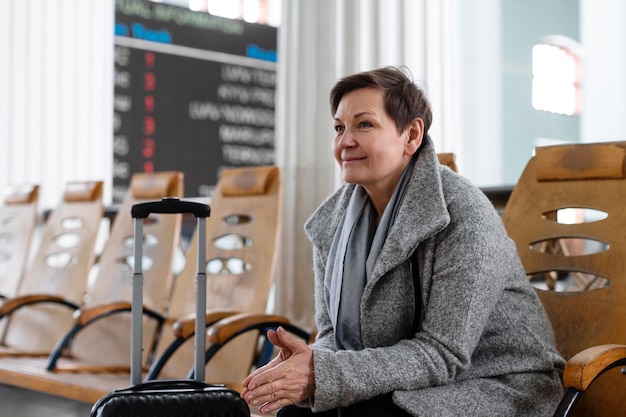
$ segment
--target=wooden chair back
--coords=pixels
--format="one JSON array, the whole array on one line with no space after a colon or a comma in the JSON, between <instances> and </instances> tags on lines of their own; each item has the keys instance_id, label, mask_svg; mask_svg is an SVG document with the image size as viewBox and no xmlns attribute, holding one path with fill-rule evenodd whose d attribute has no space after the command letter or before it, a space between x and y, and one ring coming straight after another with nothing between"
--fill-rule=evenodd
<instances>
[{"instance_id":1,"label":"wooden chair back","mask_svg":"<svg viewBox=\"0 0 626 417\"><path fill-rule=\"evenodd\" d=\"M265 312L276 272L282 201L282 180L278 167L271 166L223 169L210 204L212 214L207 220L206 250L207 294L207 312L227 311L252 312L260 313ZM221 356L210 362L206 370L206 380L215 382L240 381L247 375L255 348L254 338L243 338L236 342ZM168 312L171 321L195 315L195 280L197 269L197 234L195 234L186 253L186 263L175 283ZM193 342L192 337L169 359L159 377L186 377L193 366ZM169 328L162 335L161 350L175 338Z\"/></svg>"},{"instance_id":2,"label":"wooden chair back","mask_svg":"<svg viewBox=\"0 0 626 417\"><path fill-rule=\"evenodd\" d=\"M447 152L449 153L439 153L437 154L438 158L440 164L448 166L449 168L455 172L458 172L458 168L456 162L456 155L455 153L451 153Z\"/></svg>"},{"instance_id":3,"label":"wooden chair back","mask_svg":"<svg viewBox=\"0 0 626 417\"><path fill-rule=\"evenodd\" d=\"M626 344L626 227L626 142L600 143L548 146L536 148L536 154L528 163L505 208L502 218L510 236L515 242L526 272L535 285L555 331L557 346L562 355L568 359L585 348L602 344ZM601 377L607 381L593 388L603 392L601 400L591 392L585 393L583 406L597 415L613 415L607 408L601 409L609 397L622 398L626 381L626 377L617 369Z\"/></svg>"},{"instance_id":4,"label":"wooden chair back","mask_svg":"<svg viewBox=\"0 0 626 417\"><path fill-rule=\"evenodd\" d=\"M39 184L27 184L20 186L12 186L7 189L4 201L0 209L0 304L4 298L11 297L16 294L28 260L33 236L37 225L38 215Z\"/></svg>"},{"instance_id":5,"label":"wooden chair back","mask_svg":"<svg viewBox=\"0 0 626 417\"><path fill-rule=\"evenodd\" d=\"M81 310L93 309L96 313L99 308L119 302L129 303L132 299L134 224L131 214L131 208L134 204L170 197L183 198L183 176L182 172L173 172L137 173L133 175L128 193L114 220L109 236L100 256L96 273L85 294ZM182 214L153 214L143 225L143 272L144 276L143 297L144 306L164 315L172 281L172 273L175 254L179 248ZM89 370L110 367L130 367L130 313L111 315L105 319L89 323L71 343L71 356L60 361L56 369ZM154 320L145 319L143 329L145 362L160 328Z\"/></svg>"},{"instance_id":6,"label":"wooden chair back","mask_svg":"<svg viewBox=\"0 0 626 417\"><path fill-rule=\"evenodd\" d=\"M103 189L103 181L89 181L85 182L68 182L61 202L49 215L43 227L38 248L22 279L17 295L23 297L28 295L41 294L61 296L72 303L79 304L85 292L89 270L93 263L95 247L103 211L102 193ZM16 351L23 352L48 352L69 327L73 311L53 305L32 305L15 311L4 319L5 332L3 342L5 353Z\"/></svg>"}]
</instances>

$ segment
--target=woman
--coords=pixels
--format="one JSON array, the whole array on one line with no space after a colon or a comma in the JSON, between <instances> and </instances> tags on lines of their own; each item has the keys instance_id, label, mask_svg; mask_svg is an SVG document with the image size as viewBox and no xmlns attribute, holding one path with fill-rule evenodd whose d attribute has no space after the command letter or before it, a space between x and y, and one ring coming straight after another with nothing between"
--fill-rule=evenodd
<instances>
[{"instance_id":1,"label":"woman","mask_svg":"<svg viewBox=\"0 0 626 417\"><path fill-rule=\"evenodd\" d=\"M526 277L513 242L508 237L497 213L485 195L468 181L440 164L428 134L432 112L425 96L400 68L383 68L342 78L333 88L330 97L335 133L332 149L346 183L318 208L304 227L314 247L317 339L310 347L281 330L269 333L270 340L281 350L279 356L244 379L242 397L265 413L282 408L280 416L324 415L329 416L551 416L563 392L560 377L565 362L555 349L553 333L541 304Z\"/></svg>"}]
</instances>

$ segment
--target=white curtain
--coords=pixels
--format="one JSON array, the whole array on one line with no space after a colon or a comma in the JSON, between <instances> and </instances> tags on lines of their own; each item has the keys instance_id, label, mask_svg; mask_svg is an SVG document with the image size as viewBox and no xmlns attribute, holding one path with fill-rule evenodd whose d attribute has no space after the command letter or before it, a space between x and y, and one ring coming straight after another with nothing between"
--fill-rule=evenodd
<instances>
[{"instance_id":1,"label":"white curtain","mask_svg":"<svg viewBox=\"0 0 626 417\"><path fill-rule=\"evenodd\" d=\"M107 185L105 199L109 198L112 154L113 38L114 0L0 0L0 192L5 186L26 183L41 184L40 207L44 209L56 206L68 180L104 180Z\"/></svg>"},{"instance_id":2,"label":"white curtain","mask_svg":"<svg viewBox=\"0 0 626 417\"><path fill-rule=\"evenodd\" d=\"M340 183L331 151L332 125L328 97L331 87L338 78L351 73L388 65L406 65L411 71L416 82L425 89L431 101L434 117L431 135L439 152L458 150L456 127L459 114L453 99L458 85L458 68L456 61L457 0L282 0L283 18L279 34L279 63L277 139L278 164L282 167L285 181L283 231L279 273L276 287L275 310L303 326L311 326L313 321L313 280L311 248L303 232L303 225L312 212Z\"/></svg>"}]
</instances>

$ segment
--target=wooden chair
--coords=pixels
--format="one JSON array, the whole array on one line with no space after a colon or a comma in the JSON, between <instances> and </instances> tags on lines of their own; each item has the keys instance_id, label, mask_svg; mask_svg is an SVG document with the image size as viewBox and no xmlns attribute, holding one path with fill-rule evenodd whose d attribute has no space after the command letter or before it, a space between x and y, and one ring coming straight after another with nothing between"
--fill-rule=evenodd
<instances>
[{"instance_id":1,"label":"wooden chair","mask_svg":"<svg viewBox=\"0 0 626 417\"><path fill-rule=\"evenodd\" d=\"M282 200L282 181L279 169L273 166L227 169L222 172L211 202L211 216L207 221L207 324L238 312L264 313L276 271ZM186 264L181 274L177 277L168 312L169 320L175 321L170 331L163 332L159 354L145 379L151 379L189 376L193 366L193 345L195 306L195 285L197 246L197 235L194 236L187 253ZM206 370L206 379L211 382L241 381L247 375L255 349L254 337L245 337L230 345L228 351L221 352Z\"/></svg>"},{"instance_id":2,"label":"wooden chair","mask_svg":"<svg viewBox=\"0 0 626 417\"><path fill-rule=\"evenodd\" d=\"M68 182L61 202L51 213L44 224L39 245L37 251L22 280L16 296L6 299L0 309L0 321L4 331L0 351L0 356L13 355L47 355L57 341L69 328L73 313L80 303L87 284L88 273L94 259L94 251L100 223L103 215L102 190L103 186L102 181Z\"/></svg>"},{"instance_id":3,"label":"wooden chair","mask_svg":"<svg viewBox=\"0 0 626 417\"><path fill-rule=\"evenodd\" d=\"M33 184L28 184L21 186L12 186L7 189L3 204L0 208L0 300L16 295L21 280L29 257L31 243L38 220L38 209L39 185Z\"/></svg>"},{"instance_id":4,"label":"wooden chair","mask_svg":"<svg viewBox=\"0 0 626 417\"><path fill-rule=\"evenodd\" d=\"M183 194L183 174L179 172L160 172L151 174L137 173L132 177L129 193L115 219L109 237L100 257L97 274L85 293L81 307L74 315L73 327L60 339L48 358L45 369L56 372L128 372L130 356L130 314L132 294L132 267L134 222L129 211L133 204L170 197L182 198ZM179 243L182 218L180 214L154 214L144 225L144 255L143 259L144 283L143 297L145 314L143 331L144 363L150 360L151 349L158 337L164 318L167 300L173 279L173 262Z\"/></svg>"},{"instance_id":5,"label":"wooden chair","mask_svg":"<svg viewBox=\"0 0 626 417\"><path fill-rule=\"evenodd\" d=\"M567 394L555 415L615 416L626 411L626 377L620 368L626 364L626 233L626 142L561 145L536 148L536 155L530 159L505 208L502 218L510 236L515 242L528 276L535 285L555 331L557 346L562 355L568 360L563 378ZM568 223L561 222L567 208L573 215Z\"/></svg>"}]
</instances>

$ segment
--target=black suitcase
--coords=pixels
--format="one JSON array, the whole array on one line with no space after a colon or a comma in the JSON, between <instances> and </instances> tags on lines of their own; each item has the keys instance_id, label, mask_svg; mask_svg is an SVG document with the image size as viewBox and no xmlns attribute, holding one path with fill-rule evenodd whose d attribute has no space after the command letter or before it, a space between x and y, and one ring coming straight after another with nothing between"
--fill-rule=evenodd
<instances>
[{"instance_id":1,"label":"black suitcase","mask_svg":"<svg viewBox=\"0 0 626 417\"><path fill-rule=\"evenodd\" d=\"M205 383L205 338L197 335L205 335L206 285L205 259L206 249L206 219L210 214L210 206L201 203L170 198L166 198L162 200L137 204L132 207L131 214L135 220L134 269L132 286L131 361L131 387L115 390L104 396L92 406L91 417L250 417L250 410L246 403L240 398L239 393L224 386ZM196 306L194 376L196 380L184 379L172 379L141 382L142 369L141 364L143 285L142 256L143 248L143 221L152 213L191 213L197 218L198 250L197 302Z\"/></svg>"}]
</instances>

